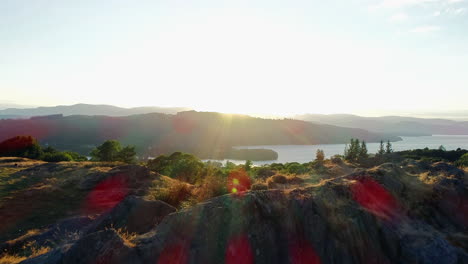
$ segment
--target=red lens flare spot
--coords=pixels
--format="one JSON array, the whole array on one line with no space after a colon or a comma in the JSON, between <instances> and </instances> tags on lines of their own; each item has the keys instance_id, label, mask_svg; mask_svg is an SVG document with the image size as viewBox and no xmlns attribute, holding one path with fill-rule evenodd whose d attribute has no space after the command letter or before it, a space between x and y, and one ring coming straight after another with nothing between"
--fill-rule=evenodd
<instances>
[{"instance_id":1,"label":"red lens flare spot","mask_svg":"<svg viewBox=\"0 0 468 264\"><path fill-rule=\"evenodd\" d=\"M25 120L24 119L18 120L9 119L7 120L0 120L0 141L19 135L29 135L39 140L43 140L50 137L55 135L60 128L59 128L57 124L57 120L54 120L54 117L32 117L31 119Z\"/></svg>"},{"instance_id":2,"label":"red lens flare spot","mask_svg":"<svg viewBox=\"0 0 468 264\"><path fill-rule=\"evenodd\" d=\"M351 186L351 191L356 202L358 202L361 206L365 208L375 215L381 218L388 220L399 215L400 208L397 202L393 196L386 189L373 179L365 178L359 180Z\"/></svg>"},{"instance_id":3,"label":"red lens flare spot","mask_svg":"<svg viewBox=\"0 0 468 264\"><path fill-rule=\"evenodd\" d=\"M128 192L127 184L124 175L117 175L99 183L86 197L84 209L85 213L101 213L111 209L119 203L127 196Z\"/></svg>"},{"instance_id":4,"label":"red lens flare spot","mask_svg":"<svg viewBox=\"0 0 468 264\"><path fill-rule=\"evenodd\" d=\"M228 181L227 183L229 192L236 194L239 194L244 192L250 189L251 185L251 180L247 172L243 169L239 169L230 172L228 177Z\"/></svg>"},{"instance_id":5,"label":"red lens flare spot","mask_svg":"<svg viewBox=\"0 0 468 264\"><path fill-rule=\"evenodd\" d=\"M192 132L196 126L196 122L191 118L187 116L178 115L173 118L172 123L173 127L175 131L181 134L188 134Z\"/></svg>"},{"instance_id":6,"label":"red lens flare spot","mask_svg":"<svg viewBox=\"0 0 468 264\"><path fill-rule=\"evenodd\" d=\"M181 244L170 245L165 248L164 249L160 255L158 259L157 264L184 264L188 263L188 249L186 245L183 243L179 243Z\"/></svg>"},{"instance_id":7,"label":"red lens flare spot","mask_svg":"<svg viewBox=\"0 0 468 264\"><path fill-rule=\"evenodd\" d=\"M305 131L305 127L306 123L304 122L293 120L295 121L290 121L286 123L286 128L285 126L284 130L288 135L295 135L293 136L303 135Z\"/></svg>"},{"instance_id":8,"label":"red lens flare spot","mask_svg":"<svg viewBox=\"0 0 468 264\"><path fill-rule=\"evenodd\" d=\"M97 137L102 140L113 139L120 139L124 137L129 134L129 130L131 129L123 118L119 117L106 117L99 118L99 122L97 124Z\"/></svg>"},{"instance_id":9,"label":"red lens flare spot","mask_svg":"<svg viewBox=\"0 0 468 264\"><path fill-rule=\"evenodd\" d=\"M319 257L311 245L306 241L302 239L300 240L295 241L289 245L289 252L290 260L292 264L317 264L321 263Z\"/></svg>"},{"instance_id":10,"label":"red lens flare spot","mask_svg":"<svg viewBox=\"0 0 468 264\"><path fill-rule=\"evenodd\" d=\"M254 256L250 244L246 235L242 235L231 238L228 242L225 257L225 264L250 264L254 263Z\"/></svg>"},{"instance_id":11,"label":"red lens flare spot","mask_svg":"<svg viewBox=\"0 0 468 264\"><path fill-rule=\"evenodd\" d=\"M18 152L23 151L34 146L38 144L36 140L33 137L29 136L18 136L11 138L4 141L0 143L0 154L3 155L14 155Z\"/></svg>"}]
</instances>

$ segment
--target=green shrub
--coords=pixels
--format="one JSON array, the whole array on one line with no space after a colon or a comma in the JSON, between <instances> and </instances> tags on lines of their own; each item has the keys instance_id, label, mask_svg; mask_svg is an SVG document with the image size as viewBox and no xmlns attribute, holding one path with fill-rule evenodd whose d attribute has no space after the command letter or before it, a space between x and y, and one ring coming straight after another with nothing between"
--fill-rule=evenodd
<instances>
[{"instance_id":1,"label":"green shrub","mask_svg":"<svg viewBox=\"0 0 468 264\"><path fill-rule=\"evenodd\" d=\"M178 152L176 152L169 156L162 155L152 160L148 161L147 165L149 169L158 173L174 178L191 183L194 183L201 180L201 176L205 173L205 166L203 162L196 157L190 154Z\"/></svg>"},{"instance_id":2,"label":"green shrub","mask_svg":"<svg viewBox=\"0 0 468 264\"><path fill-rule=\"evenodd\" d=\"M134 146L127 146L123 148L122 147L119 141L113 140L108 140L96 148L91 151L90 155L94 161L121 161L127 163L134 163L136 158L136 152Z\"/></svg>"},{"instance_id":3,"label":"green shrub","mask_svg":"<svg viewBox=\"0 0 468 264\"><path fill-rule=\"evenodd\" d=\"M467 167L468 167L468 153L467 153L463 155L455 162L455 165L462 168Z\"/></svg>"},{"instance_id":4,"label":"green shrub","mask_svg":"<svg viewBox=\"0 0 468 264\"><path fill-rule=\"evenodd\" d=\"M309 168L297 162L293 162L289 163L285 163L283 171L286 173L293 174L303 174L308 172L309 170Z\"/></svg>"},{"instance_id":5,"label":"green shrub","mask_svg":"<svg viewBox=\"0 0 468 264\"><path fill-rule=\"evenodd\" d=\"M41 157L41 158L43 161L52 162L71 161L73 161L73 159L71 155L67 153L63 152L57 152L53 153L44 153Z\"/></svg>"}]
</instances>

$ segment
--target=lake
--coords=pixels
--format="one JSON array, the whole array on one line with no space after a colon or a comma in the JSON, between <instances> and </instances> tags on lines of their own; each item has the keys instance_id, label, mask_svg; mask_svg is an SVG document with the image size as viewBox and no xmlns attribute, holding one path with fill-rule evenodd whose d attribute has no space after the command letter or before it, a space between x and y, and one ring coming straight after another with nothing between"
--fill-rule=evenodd
<instances>
[{"instance_id":1,"label":"lake","mask_svg":"<svg viewBox=\"0 0 468 264\"><path fill-rule=\"evenodd\" d=\"M278 159L270 161L254 161L253 165L260 165L274 163L279 163L294 162L305 163L315 159L317 149L323 149L327 158L337 154L343 155L345 144L321 144L317 145L274 145L252 146L239 146L235 148L261 149L261 148L275 150L278 154ZM431 136L409 137L400 137L404 140L396 142L392 142L393 151L398 151L414 149L421 149L427 147L431 149L436 149L443 145L448 150L454 150L458 148L468 149L468 135L435 135ZM369 153L376 153L379 148L380 143L367 143L367 146ZM228 160L237 164L245 163L245 160ZM227 160L216 160L225 163Z\"/></svg>"}]
</instances>

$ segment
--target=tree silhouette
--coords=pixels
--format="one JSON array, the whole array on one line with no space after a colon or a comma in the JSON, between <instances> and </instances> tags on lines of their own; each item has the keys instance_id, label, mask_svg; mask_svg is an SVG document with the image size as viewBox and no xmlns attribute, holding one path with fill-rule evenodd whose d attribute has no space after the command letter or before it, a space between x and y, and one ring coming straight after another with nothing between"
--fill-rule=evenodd
<instances>
[{"instance_id":1,"label":"tree silhouette","mask_svg":"<svg viewBox=\"0 0 468 264\"><path fill-rule=\"evenodd\" d=\"M386 154L391 154L393 152L392 145L388 139L386 146Z\"/></svg>"},{"instance_id":2,"label":"tree silhouette","mask_svg":"<svg viewBox=\"0 0 468 264\"><path fill-rule=\"evenodd\" d=\"M381 156L385 154L386 153L383 140L381 140L380 143L379 149L377 153L380 157Z\"/></svg>"},{"instance_id":3,"label":"tree silhouette","mask_svg":"<svg viewBox=\"0 0 468 264\"><path fill-rule=\"evenodd\" d=\"M323 162L325 158L325 155L323 150L321 149L317 149L316 154L316 160L320 162Z\"/></svg>"},{"instance_id":4,"label":"tree silhouette","mask_svg":"<svg viewBox=\"0 0 468 264\"><path fill-rule=\"evenodd\" d=\"M136 158L136 152L134 146L127 146L123 148L122 147L119 141L113 140L107 140L101 145L94 149L90 154L94 161L120 161L128 163L133 163Z\"/></svg>"},{"instance_id":5,"label":"tree silhouette","mask_svg":"<svg viewBox=\"0 0 468 264\"><path fill-rule=\"evenodd\" d=\"M361 146L358 153L358 158L359 160L363 160L368 158L368 151L365 141L362 141Z\"/></svg>"}]
</instances>

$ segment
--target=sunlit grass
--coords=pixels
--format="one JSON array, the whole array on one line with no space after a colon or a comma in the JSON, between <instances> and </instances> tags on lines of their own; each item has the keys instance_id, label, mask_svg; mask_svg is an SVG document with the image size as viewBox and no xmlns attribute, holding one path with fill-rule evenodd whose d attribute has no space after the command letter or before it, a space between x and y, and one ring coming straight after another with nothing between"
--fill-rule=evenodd
<instances>
[{"instance_id":1,"label":"sunlit grass","mask_svg":"<svg viewBox=\"0 0 468 264\"><path fill-rule=\"evenodd\" d=\"M24 245L21 249L19 253L15 254L10 254L7 252L3 253L0 257L0 264L14 264L19 263L27 259L36 257L47 253L51 251L51 247L40 247L36 245L36 241L31 241ZM31 230L31 232L35 234L36 230Z\"/></svg>"}]
</instances>

